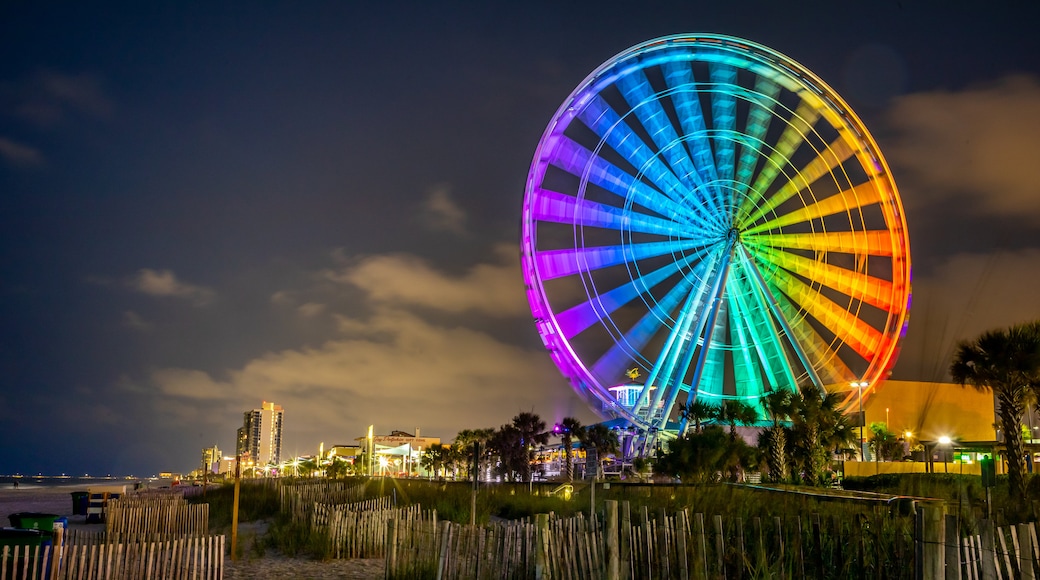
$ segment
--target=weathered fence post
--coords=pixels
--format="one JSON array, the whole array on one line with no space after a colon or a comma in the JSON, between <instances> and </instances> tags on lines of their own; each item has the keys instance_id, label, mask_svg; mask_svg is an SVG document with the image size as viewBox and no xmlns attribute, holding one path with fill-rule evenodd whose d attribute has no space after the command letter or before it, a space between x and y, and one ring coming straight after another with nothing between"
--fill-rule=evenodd
<instances>
[{"instance_id":1,"label":"weathered fence post","mask_svg":"<svg viewBox=\"0 0 1040 580\"><path fill-rule=\"evenodd\" d=\"M620 527L620 544L619 546L620 552L621 580L630 580L631 576L631 517L630 504L628 500L621 502Z\"/></svg>"},{"instance_id":2,"label":"weathered fence post","mask_svg":"<svg viewBox=\"0 0 1040 580\"><path fill-rule=\"evenodd\" d=\"M58 572L64 555L64 547L65 539L64 534L65 530L63 525L59 523L55 523L52 527L52 546L50 578L55 580L58 576Z\"/></svg>"},{"instance_id":3,"label":"weathered fence post","mask_svg":"<svg viewBox=\"0 0 1040 580\"><path fill-rule=\"evenodd\" d=\"M1026 523L1017 524L1019 543L1019 551L1021 576L1022 580L1034 580L1035 576L1033 567L1034 561L1033 547L1030 536L1030 528L1032 524Z\"/></svg>"},{"instance_id":4,"label":"weathered fence post","mask_svg":"<svg viewBox=\"0 0 1040 580\"><path fill-rule=\"evenodd\" d=\"M619 543L618 504L617 500L608 500L604 502L605 506L605 528L606 576L607 580L620 580Z\"/></svg>"},{"instance_id":5,"label":"weathered fence post","mask_svg":"<svg viewBox=\"0 0 1040 580\"><path fill-rule=\"evenodd\" d=\"M708 560L706 544L706 536L704 518L702 513L694 513L695 529L695 533L697 536L698 558L698 565L696 568L698 574L697 578L705 580L709 578L708 573Z\"/></svg>"},{"instance_id":6,"label":"weathered fence post","mask_svg":"<svg viewBox=\"0 0 1040 580\"><path fill-rule=\"evenodd\" d=\"M980 562L981 576L982 580L996 580L996 566L995 553L994 530L993 521L990 519L984 519L980 521L981 547Z\"/></svg>"},{"instance_id":7,"label":"weathered fence post","mask_svg":"<svg viewBox=\"0 0 1040 580\"><path fill-rule=\"evenodd\" d=\"M386 574L389 578L396 574L397 568L397 538L398 534L396 518L390 517L386 522Z\"/></svg>"},{"instance_id":8,"label":"weathered fence post","mask_svg":"<svg viewBox=\"0 0 1040 580\"><path fill-rule=\"evenodd\" d=\"M944 524L941 507L933 506L922 506L918 511L917 527L918 533L915 539L917 552L920 556L915 576L916 580L932 580L943 577L943 548L942 541L944 537L943 530Z\"/></svg>"},{"instance_id":9,"label":"weathered fence post","mask_svg":"<svg viewBox=\"0 0 1040 580\"><path fill-rule=\"evenodd\" d=\"M725 559L725 542L722 517L721 515L715 515L713 520L716 537L716 551L718 570L718 578L726 579Z\"/></svg>"},{"instance_id":10,"label":"weathered fence post","mask_svg":"<svg viewBox=\"0 0 1040 580\"><path fill-rule=\"evenodd\" d=\"M961 576L960 537L960 533L958 516L953 514L947 514L945 517L944 543L945 559L945 578L948 580L960 580Z\"/></svg>"},{"instance_id":11,"label":"weathered fence post","mask_svg":"<svg viewBox=\"0 0 1040 580\"><path fill-rule=\"evenodd\" d=\"M547 580L551 577L549 567L548 557L549 547L549 514L536 514L536 561L535 576L536 580Z\"/></svg>"},{"instance_id":12,"label":"weathered fence post","mask_svg":"<svg viewBox=\"0 0 1040 580\"><path fill-rule=\"evenodd\" d=\"M439 559L438 561L437 580L443 580L444 574L447 563L451 537L452 523L450 520L443 520L440 525L441 538Z\"/></svg>"}]
</instances>

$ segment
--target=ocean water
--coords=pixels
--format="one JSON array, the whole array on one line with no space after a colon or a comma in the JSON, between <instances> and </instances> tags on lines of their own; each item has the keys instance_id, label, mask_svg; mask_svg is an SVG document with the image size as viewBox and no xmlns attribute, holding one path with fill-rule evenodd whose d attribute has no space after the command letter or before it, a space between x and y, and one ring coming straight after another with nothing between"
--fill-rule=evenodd
<instances>
[{"instance_id":1,"label":"ocean water","mask_svg":"<svg viewBox=\"0 0 1040 580\"><path fill-rule=\"evenodd\" d=\"M46 476L14 475L0 475L0 493L13 490L39 490L72 488L83 489L94 486L113 485L126 485L128 489L134 489L135 485L139 487L157 488L169 484L169 480L163 480L156 478L118 477L110 476L98 477ZM17 481L17 488L14 486Z\"/></svg>"}]
</instances>

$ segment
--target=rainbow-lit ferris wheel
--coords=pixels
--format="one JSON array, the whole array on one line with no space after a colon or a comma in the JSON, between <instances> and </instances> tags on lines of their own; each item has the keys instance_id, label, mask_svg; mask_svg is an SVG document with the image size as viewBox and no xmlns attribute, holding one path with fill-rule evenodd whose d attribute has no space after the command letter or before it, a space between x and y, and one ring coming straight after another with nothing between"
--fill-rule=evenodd
<instances>
[{"instance_id":1,"label":"rainbow-lit ferris wheel","mask_svg":"<svg viewBox=\"0 0 1040 580\"><path fill-rule=\"evenodd\" d=\"M642 429L673 430L679 402L741 400L761 411L760 398L772 391L813 383L828 391L847 391L847 405L857 399L849 384L867 384L866 394L888 375L907 322L910 296L910 263L906 225L896 187L878 145L849 106L816 75L782 54L748 41L719 35L693 34L664 37L632 47L603 64L578 86L554 115L537 148L527 184L523 209L522 260L528 296L539 332L555 363L576 389L603 416L624 418ZM625 371L639 368L644 381L626 383Z\"/></svg>"}]
</instances>

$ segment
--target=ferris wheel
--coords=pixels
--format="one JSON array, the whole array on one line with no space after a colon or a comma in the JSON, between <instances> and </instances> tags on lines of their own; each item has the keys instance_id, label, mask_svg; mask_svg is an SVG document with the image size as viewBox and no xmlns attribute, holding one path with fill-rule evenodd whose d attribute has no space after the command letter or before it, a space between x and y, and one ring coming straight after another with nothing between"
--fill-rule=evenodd
<instances>
[{"instance_id":1,"label":"ferris wheel","mask_svg":"<svg viewBox=\"0 0 1040 580\"><path fill-rule=\"evenodd\" d=\"M896 186L876 142L849 106L816 75L782 54L749 41L720 35L692 34L658 38L628 49L600 66L573 91L551 120L538 145L526 185L522 223L522 262L528 298L539 334L558 368L600 415L625 419L640 428L675 432L679 404L741 400L762 413L761 397L775 390L796 391L802 383L845 392L846 407L870 392L889 375L909 316L910 264L907 228ZM642 382L626 381L626 373L645 377Z\"/></svg>"}]
</instances>

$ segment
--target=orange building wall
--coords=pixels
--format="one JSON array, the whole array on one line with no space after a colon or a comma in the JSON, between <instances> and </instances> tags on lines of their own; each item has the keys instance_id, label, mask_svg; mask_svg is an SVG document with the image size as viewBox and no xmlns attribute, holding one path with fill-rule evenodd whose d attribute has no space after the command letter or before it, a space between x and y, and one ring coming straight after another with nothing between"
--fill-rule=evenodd
<instances>
[{"instance_id":1,"label":"orange building wall","mask_svg":"<svg viewBox=\"0 0 1040 580\"><path fill-rule=\"evenodd\" d=\"M863 401L867 425L874 422L885 422L887 408L889 430L898 433L910 430L915 440L934 441L944 435L960 441L991 441L995 439L994 398L990 392L980 392L971 387L962 387L958 384L889 380ZM858 405L851 407L852 412L858 409Z\"/></svg>"}]
</instances>

